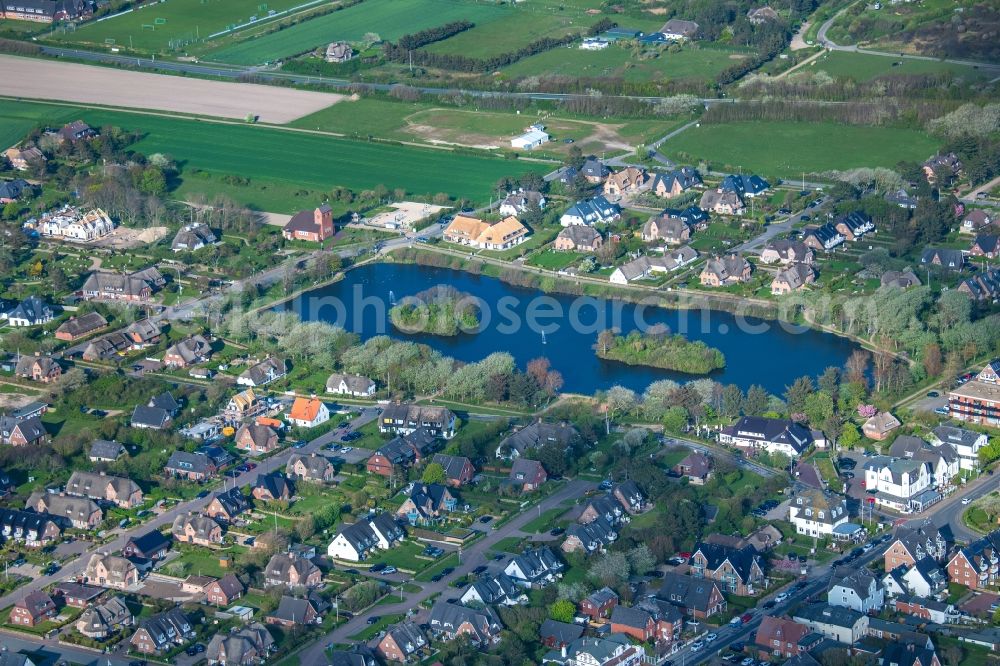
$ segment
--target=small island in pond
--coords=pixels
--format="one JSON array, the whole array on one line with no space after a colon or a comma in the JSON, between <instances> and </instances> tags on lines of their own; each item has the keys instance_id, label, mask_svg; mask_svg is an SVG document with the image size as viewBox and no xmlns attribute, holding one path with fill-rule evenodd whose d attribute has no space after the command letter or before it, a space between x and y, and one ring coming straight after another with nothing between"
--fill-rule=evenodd
<instances>
[{"instance_id":1,"label":"small island in pond","mask_svg":"<svg viewBox=\"0 0 1000 666\"><path fill-rule=\"evenodd\" d=\"M672 370L689 374L706 374L725 367L725 358L722 352L699 341L691 341L680 335L671 335L669 329L663 326L653 326L644 333L635 330L624 337L611 329L600 332L595 349L598 357L631 365L640 365Z\"/></svg>"},{"instance_id":2,"label":"small island in pond","mask_svg":"<svg viewBox=\"0 0 1000 666\"><path fill-rule=\"evenodd\" d=\"M389 310L390 321L394 327L405 333L424 333L443 336L455 336L463 332L474 332L478 329L480 322L479 308L473 296L447 285L438 285L406 298Z\"/></svg>"}]
</instances>

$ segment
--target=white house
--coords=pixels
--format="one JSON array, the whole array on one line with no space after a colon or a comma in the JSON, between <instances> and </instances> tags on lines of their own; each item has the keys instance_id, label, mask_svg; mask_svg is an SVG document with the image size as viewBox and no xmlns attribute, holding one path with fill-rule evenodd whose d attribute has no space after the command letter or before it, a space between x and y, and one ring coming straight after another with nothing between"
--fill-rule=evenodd
<instances>
[{"instance_id":1,"label":"white house","mask_svg":"<svg viewBox=\"0 0 1000 666\"><path fill-rule=\"evenodd\" d=\"M294 402L288 414L287 419L292 425L300 427L309 428L315 427L329 420L330 414L326 405L320 400L314 397L310 398L297 397Z\"/></svg>"},{"instance_id":2,"label":"white house","mask_svg":"<svg viewBox=\"0 0 1000 666\"><path fill-rule=\"evenodd\" d=\"M579 47L582 50L587 50L594 51L606 49L610 44L609 40L597 37L585 38L582 42Z\"/></svg>"},{"instance_id":3,"label":"white house","mask_svg":"<svg viewBox=\"0 0 1000 666\"><path fill-rule=\"evenodd\" d=\"M621 218L621 208L616 204L611 203L602 195L598 195L588 200L579 201L564 212L560 219L560 224L564 227L575 225L591 225L599 223L609 223Z\"/></svg>"},{"instance_id":4,"label":"white house","mask_svg":"<svg viewBox=\"0 0 1000 666\"><path fill-rule=\"evenodd\" d=\"M530 150L550 141L550 135L544 131L542 127L538 125L533 125L523 134L511 140L511 146L516 149Z\"/></svg>"},{"instance_id":5,"label":"white house","mask_svg":"<svg viewBox=\"0 0 1000 666\"><path fill-rule=\"evenodd\" d=\"M926 598L941 596L947 592L947 574L932 557L926 557L919 560L902 575L902 580L908 592L915 596Z\"/></svg>"},{"instance_id":6,"label":"white house","mask_svg":"<svg viewBox=\"0 0 1000 666\"><path fill-rule=\"evenodd\" d=\"M925 461L905 458L900 459L878 456L865 464L865 488L877 504L906 513L922 510L941 497L932 491L932 475L931 464Z\"/></svg>"},{"instance_id":7,"label":"white house","mask_svg":"<svg viewBox=\"0 0 1000 666\"><path fill-rule=\"evenodd\" d=\"M375 550L388 550L406 535L388 512L376 516L360 520L353 524L342 528L329 545L327 551L328 556L335 559L357 562L366 558L369 553Z\"/></svg>"},{"instance_id":8,"label":"white house","mask_svg":"<svg viewBox=\"0 0 1000 666\"><path fill-rule=\"evenodd\" d=\"M825 447L825 440L819 431L813 431L796 421L753 416L744 416L736 424L722 429L719 435L719 442L737 447L749 456L761 450L771 453L781 453L793 458L799 456L812 444L821 449Z\"/></svg>"},{"instance_id":9,"label":"white house","mask_svg":"<svg viewBox=\"0 0 1000 666\"><path fill-rule=\"evenodd\" d=\"M816 489L800 492L789 504L789 520L795 527L798 534L823 538L822 537L831 535L837 527L848 522L848 513L846 500Z\"/></svg>"},{"instance_id":10,"label":"white house","mask_svg":"<svg viewBox=\"0 0 1000 666\"><path fill-rule=\"evenodd\" d=\"M986 434L951 426L939 426L933 430L931 443L936 446L949 446L955 450L959 457L960 468L964 470L979 470L979 451L988 444L988 438Z\"/></svg>"},{"instance_id":11,"label":"white house","mask_svg":"<svg viewBox=\"0 0 1000 666\"><path fill-rule=\"evenodd\" d=\"M864 614L881 610L885 603L885 591L878 578L865 568L862 567L839 579L834 581L827 595L827 601L830 605L849 608Z\"/></svg>"},{"instance_id":12,"label":"white house","mask_svg":"<svg viewBox=\"0 0 1000 666\"><path fill-rule=\"evenodd\" d=\"M44 236L84 242L96 240L110 234L114 231L114 224L106 212L99 208L83 214L76 208L71 206L66 206L56 211L44 214L38 226L39 233Z\"/></svg>"},{"instance_id":13,"label":"white house","mask_svg":"<svg viewBox=\"0 0 1000 666\"><path fill-rule=\"evenodd\" d=\"M895 439L889 451L891 456L916 460L926 462L931 465L932 478L931 482L933 487L938 488L949 485L960 472L960 456L952 446L933 446L920 438L907 435L901 435Z\"/></svg>"},{"instance_id":14,"label":"white house","mask_svg":"<svg viewBox=\"0 0 1000 666\"><path fill-rule=\"evenodd\" d=\"M564 565L547 546L543 546L532 550L529 550L513 558L505 568L504 573L520 586L530 589L543 587L561 577Z\"/></svg>"},{"instance_id":15,"label":"white house","mask_svg":"<svg viewBox=\"0 0 1000 666\"><path fill-rule=\"evenodd\" d=\"M687 265L696 260L698 256L698 252L689 246L685 246L666 253L661 257L641 256L615 269L609 278L611 283L624 285L637 280L646 278L657 272L664 273L670 272Z\"/></svg>"},{"instance_id":16,"label":"white house","mask_svg":"<svg viewBox=\"0 0 1000 666\"><path fill-rule=\"evenodd\" d=\"M351 375L335 373L330 375L326 383L326 388L327 392L336 394L349 395L356 397L370 397L374 395L376 391L376 383L369 378L358 375Z\"/></svg>"}]
</instances>

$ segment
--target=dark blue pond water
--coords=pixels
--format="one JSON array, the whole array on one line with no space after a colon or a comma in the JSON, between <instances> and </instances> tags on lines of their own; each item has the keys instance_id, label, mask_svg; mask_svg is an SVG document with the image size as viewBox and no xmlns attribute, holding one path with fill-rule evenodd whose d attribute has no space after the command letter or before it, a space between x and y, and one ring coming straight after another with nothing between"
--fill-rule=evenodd
<instances>
[{"instance_id":1,"label":"dark blue pond water","mask_svg":"<svg viewBox=\"0 0 1000 666\"><path fill-rule=\"evenodd\" d=\"M707 310L675 310L647 307L611 300L550 295L509 285L497 279L445 269L378 263L350 271L344 281L314 290L280 307L294 311L305 320L322 320L340 325L365 339L382 334L424 343L447 355L466 362L478 360L495 351L510 352L522 368L532 359L544 355L564 377L564 391L588 394L618 384L640 391L658 379L690 380L690 375L653 368L626 365L597 358L593 349L599 331L613 326L625 332L661 323L693 340L701 340L725 353L727 367L708 376L720 382L737 384L744 389L755 383L778 395L800 375L818 376L829 365L841 367L856 346L848 340L829 334L753 318L741 318L729 313ZM423 334L403 335L388 324L387 312L392 302L444 283L480 298L485 305L484 326L481 332L448 337Z\"/></svg>"}]
</instances>

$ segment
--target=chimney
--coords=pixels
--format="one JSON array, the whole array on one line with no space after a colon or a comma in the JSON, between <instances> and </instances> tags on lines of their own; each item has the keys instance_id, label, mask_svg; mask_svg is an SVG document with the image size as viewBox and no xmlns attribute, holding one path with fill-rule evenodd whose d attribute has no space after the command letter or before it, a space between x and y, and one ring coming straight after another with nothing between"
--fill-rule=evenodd
<instances>
[{"instance_id":1,"label":"chimney","mask_svg":"<svg viewBox=\"0 0 1000 666\"><path fill-rule=\"evenodd\" d=\"M564 643L561 648L561 657L565 660L568 656L567 649L567 647Z\"/></svg>"}]
</instances>

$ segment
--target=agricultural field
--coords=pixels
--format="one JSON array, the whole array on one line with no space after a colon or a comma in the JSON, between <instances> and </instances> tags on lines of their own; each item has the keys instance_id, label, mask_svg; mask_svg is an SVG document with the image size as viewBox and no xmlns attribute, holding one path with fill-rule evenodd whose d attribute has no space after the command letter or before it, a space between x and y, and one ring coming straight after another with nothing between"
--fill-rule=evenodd
<instances>
[{"instance_id":1,"label":"agricultural field","mask_svg":"<svg viewBox=\"0 0 1000 666\"><path fill-rule=\"evenodd\" d=\"M238 65L250 65L274 61L296 55L336 40L360 41L366 33L375 32L384 40L392 41L403 35L458 20L468 20L480 25L486 25L509 14L511 10L492 5L475 3L468 0L367 0L362 3L340 11L311 19L277 32L250 38L244 41L208 52L204 59Z\"/></svg>"},{"instance_id":2,"label":"agricultural field","mask_svg":"<svg viewBox=\"0 0 1000 666\"><path fill-rule=\"evenodd\" d=\"M660 51L656 57L642 59L626 48L614 45L600 51L590 51L582 50L574 46L554 49L522 60L504 69L504 74L511 77L544 76L557 76L599 78L621 78L631 81L651 81L688 78L710 79L745 55L742 50L685 46L677 52Z\"/></svg>"},{"instance_id":3,"label":"agricultural field","mask_svg":"<svg viewBox=\"0 0 1000 666\"><path fill-rule=\"evenodd\" d=\"M51 105L28 102L0 99L0 150L11 146L22 140L27 133L37 126L43 125L47 122L60 125L73 120L76 111Z\"/></svg>"},{"instance_id":4,"label":"agricultural field","mask_svg":"<svg viewBox=\"0 0 1000 666\"><path fill-rule=\"evenodd\" d=\"M809 69L818 71L822 70L835 77L851 78L858 81L866 81L882 75L900 75L931 74L943 72L951 72L958 76L977 80L985 77L986 73L970 66L929 60L902 59L876 55L838 51L833 51L817 59L814 64L809 65Z\"/></svg>"},{"instance_id":5,"label":"agricultural field","mask_svg":"<svg viewBox=\"0 0 1000 666\"><path fill-rule=\"evenodd\" d=\"M106 20L88 23L75 30L62 28L50 35L54 40L90 45L130 47L140 51L157 52L178 49L189 43L195 43L232 25L245 23L254 15L264 17L270 10L279 12L304 5L322 4L323 0L260 0L248 2L244 0L163 0L159 3L146 5L132 12Z\"/></svg>"},{"instance_id":6,"label":"agricultural field","mask_svg":"<svg viewBox=\"0 0 1000 666\"><path fill-rule=\"evenodd\" d=\"M539 163L513 163L507 160L456 154L449 151L358 141L259 126L215 123L114 111L35 104L34 116L42 122L57 123L80 117L93 126L117 125L127 129L141 129L146 136L134 146L136 150L149 154L160 152L173 156L181 167L180 177L184 184L183 193L198 191L188 181L194 169L217 178L236 174L246 181L228 180L234 197L247 205L260 208L262 202L256 193L259 186L283 188L290 192L301 190L328 191L337 185L363 191L382 183L390 188L403 188L410 194L430 194L447 192L455 196L477 200L488 195L499 177L533 171L543 173L551 170L552 165ZM30 129L23 118L27 112L14 101L0 101L0 119L10 116L19 119L24 129ZM300 198L293 196L280 201L268 200L270 212L290 213L302 208Z\"/></svg>"},{"instance_id":7,"label":"agricultural field","mask_svg":"<svg viewBox=\"0 0 1000 666\"><path fill-rule=\"evenodd\" d=\"M858 167L891 167L901 160L923 161L938 148L937 141L921 131L901 128L856 126L829 123L749 122L703 124L677 135L661 146L660 152L686 163L704 160L710 162L714 170L734 171L741 168L774 177L801 177L802 173L816 173L829 170L840 170Z\"/></svg>"}]
</instances>

